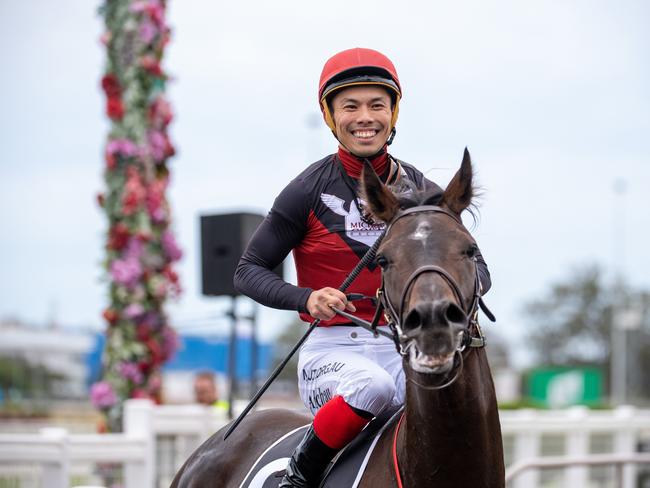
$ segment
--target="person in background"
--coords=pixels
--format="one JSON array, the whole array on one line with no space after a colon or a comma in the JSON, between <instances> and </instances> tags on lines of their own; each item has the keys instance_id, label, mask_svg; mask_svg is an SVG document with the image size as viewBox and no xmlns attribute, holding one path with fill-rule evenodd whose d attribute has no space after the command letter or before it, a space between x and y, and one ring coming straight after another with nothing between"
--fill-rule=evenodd
<instances>
[{"instance_id":1,"label":"person in background","mask_svg":"<svg viewBox=\"0 0 650 488\"><path fill-rule=\"evenodd\" d=\"M212 371L199 371L194 378L194 394L196 403L202 404L208 406L212 406L216 408L220 411L228 411L228 402L224 400L219 400L218 389L216 383L215 376Z\"/></svg>"}]
</instances>

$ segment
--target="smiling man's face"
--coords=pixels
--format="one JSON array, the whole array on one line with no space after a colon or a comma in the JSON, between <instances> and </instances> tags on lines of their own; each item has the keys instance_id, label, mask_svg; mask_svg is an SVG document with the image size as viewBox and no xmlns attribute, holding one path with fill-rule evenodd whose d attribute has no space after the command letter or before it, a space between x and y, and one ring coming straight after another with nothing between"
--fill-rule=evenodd
<instances>
[{"instance_id":1,"label":"smiling man's face","mask_svg":"<svg viewBox=\"0 0 650 488\"><path fill-rule=\"evenodd\" d=\"M337 135L339 140L347 150L358 156L365 157L374 155L383 147L387 140L391 129L392 109L391 97L385 89L378 86L366 85L361 85L343 89L335 94L331 102L331 106Z\"/></svg>"}]
</instances>

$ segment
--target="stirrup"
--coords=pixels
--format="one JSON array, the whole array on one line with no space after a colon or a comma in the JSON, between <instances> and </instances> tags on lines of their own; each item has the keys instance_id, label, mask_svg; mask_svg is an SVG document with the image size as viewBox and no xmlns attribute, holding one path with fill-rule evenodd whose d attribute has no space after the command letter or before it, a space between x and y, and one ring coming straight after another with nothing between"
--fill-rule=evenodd
<instances>
[{"instance_id":1,"label":"stirrup","mask_svg":"<svg viewBox=\"0 0 650 488\"><path fill-rule=\"evenodd\" d=\"M316 435L312 426L310 426L301 442L297 446L289 461L287 468L278 488L318 488L322 478L329 464L338 452L338 449L331 448L323 443Z\"/></svg>"}]
</instances>

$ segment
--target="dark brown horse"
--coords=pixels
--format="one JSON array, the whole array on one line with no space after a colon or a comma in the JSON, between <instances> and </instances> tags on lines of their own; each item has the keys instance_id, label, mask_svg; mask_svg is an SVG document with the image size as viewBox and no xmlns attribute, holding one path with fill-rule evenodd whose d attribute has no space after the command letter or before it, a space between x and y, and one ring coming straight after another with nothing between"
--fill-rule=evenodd
<instances>
[{"instance_id":1,"label":"dark brown horse","mask_svg":"<svg viewBox=\"0 0 650 488\"><path fill-rule=\"evenodd\" d=\"M375 218L387 223L389 228L378 252L378 262L383 268L382 302L393 320L406 375L406 405L400 426L394 425L387 429L377 444L359 486L365 488L385 488L397 486L397 476L394 466L395 454L398 461L400 478L404 488L497 488L505 486L502 442L494 387L476 317L480 291L475 258L476 244L460 221L460 213L471 205L473 194L471 160L466 150L460 169L442 194L432 195L413 191L403 195L395 195L371 172L364 172L362 190L369 209ZM238 487L253 463L269 445L284 433L310 422L312 418L281 410L267 410L251 414L227 440L223 441L224 429L216 433L194 452L175 477L171 488Z\"/></svg>"}]
</instances>

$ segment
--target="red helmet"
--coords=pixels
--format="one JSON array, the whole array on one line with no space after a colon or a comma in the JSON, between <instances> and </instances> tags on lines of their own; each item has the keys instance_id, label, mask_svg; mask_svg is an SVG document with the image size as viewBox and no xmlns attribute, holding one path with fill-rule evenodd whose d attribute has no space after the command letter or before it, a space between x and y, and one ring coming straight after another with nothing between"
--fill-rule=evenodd
<instances>
[{"instance_id":1,"label":"red helmet","mask_svg":"<svg viewBox=\"0 0 650 488\"><path fill-rule=\"evenodd\" d=\"M327 99L335 92L346 87L358 85L378 85L387 89L394 99L391 129L396 125L399 109L399 102L402 96L401 86L394 65L386 56L375 50L362 48L354 48L334 54L325 64L319 81L319 102L326 123L336 135L334 122L328 106Z\"/></svg>"}]
</instances>

